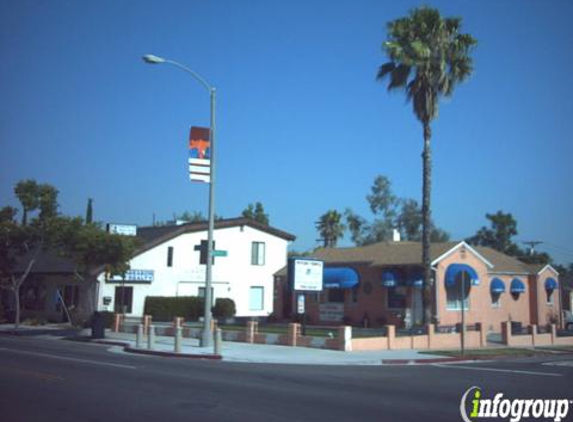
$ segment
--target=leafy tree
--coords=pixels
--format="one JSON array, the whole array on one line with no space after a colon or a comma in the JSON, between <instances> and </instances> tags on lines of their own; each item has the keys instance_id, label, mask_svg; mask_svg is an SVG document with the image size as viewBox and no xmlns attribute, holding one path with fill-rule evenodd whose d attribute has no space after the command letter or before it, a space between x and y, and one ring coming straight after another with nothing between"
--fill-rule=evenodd
<instances>
[{"instance_id":1,"label":"leafy tree","mask_svg":"<svg viewBox=\"0 0 573 422\"><path fill-rule=\"evenodd\" d=\"M39 192L38 190L39 198L39 221L45 221L58 215L58 204L57 200L59 192L56 188L48 184L39 185Z\"/></svg>"},{"instance_id":2,"label":"leafy tree","mask_svg":"<svg viewBox=\"0 0 573 422\"><path fill-rule=\"evenodd\" d=\"M262 203L258 202L254 204L249 204L245 210L243 210L242 215L243 217L252 219L264 225L269 225L269 216L264 210Z\"/></svg>"},{"instance_id":3,"label":"leafy tree","mask_svg":"<svg viewBox=\"0 0 573 422\"><path fill-rule=\"evenodd\" d=\"M20 203L22 207L22 226L26 226L28 221L28 213L35 210L39 208L40 203L39 196L39 186L36 181L32 179L24 180L17 183L14 189L14 192Z\"/></svg>"},{"instance_id":4,"label":"leafy tree","mask_svg":"<svg viewBox=\"0 0 573 422\"><path fill-rule=\"evenodd\" d=\"M86 216L85 220L86 224L90 224L93 223L93 200L92 198L88 198L88 202L86 212Z\"/></svg>"},{"instance_id":5,"label":"leafy tree","mask_svg":"<svg viewBox=\"0 0 573 422\"><path fill-rule=\"evenodd\" d=\"M324 248L331 248L336 247L338 241L344 234L345 227L342 221L343 216L337 210L329 210L319 218L319 220L316 225L322 240Z\"/></svg>"},{"instance_id":6,"label":"leafy tree","mask_svg":"<svg viewBox=\"0 0 573 422\"><path fill-rule=\"evenodd\" d=\"M35 265L39 254L49 245L52 239L49 235L51 224L57 213L57 190L51 186L46 184L39 185L34 180L26 180L17 183L14 190L26 215L19 225L15 218L17 210L11 207L3 207L0 211L0 288L10 290L13 294L15 309L15 328L19 328L20 320L20 289ZM39 208L40 212L38 217L29 223L27 213Z\"/></svg>"},{"instance_id":7,"label":"leafy tree","mask_svg":"<svg viewBox=\"0 0 573 422\"><path fill-rule=\"evenodd\" d=\"M470 244L481 246L487 246L506 254L514 256L519 255L519 248L511 239L518 234L517 229L517 222L511 213L506 213L499 211L494 214L486 214L486 219L490 221L490 227L482 226L475 235L465 240Z\"/></svg>"},{"instance_id":8,"label":"leafy tree","mask_svg":"<svg viewBox=\"0 0 573 422\"><path fill-rule=\"evenodd\" d=\"M400 199L393 193L389 179L384 176L377 176L371 188L371 192L366 198L375 217L371 223L348 208L345 212L346 221L350 232L352 241L358 246L362 246L382 241L389 241L393 239L393 230L398 228L403 239L411 241L419 241L421 237L422 213L418 202L412 199ZM431 221L430 238L432 242L440 242L449 240L449 235L444 230L437 228Z\"/></svg>"},{"instance_id":9,"label":"leafy tree","mask_svg":"<svg viewBox=\"0 0 573 422\"><path fill-rule=\"evenodd\" d=\"M490 220L490 227L483 226L477 231L475 235L465 240L470 244L489 247L505 254L515 257L523 262L533 264L548 264L552 262L550 255L544 252L537 252L531 253L520 248L512 239L518 234L517 227L517 222L511 213L505 213L501 210L494 214L486 214L486 219Z\"/></svg>"},{"instance_id":10,"label":"leafy tree","mask_svg":"<svg viewBox=\"0 0 573 422\"><path fill-rule=\"evenodd\" d=\"M197 211L193 211L192 213L188 211L183 212L180 216L175 216L175 221L180 220L185 221L189 223L192 223L207 222L207 219L201 212Z\"/></svg>"},{"instance_id":11,"label":"leafy tree","mask_svg":"<svg viewBox=\"0 0 573 422\"><path fill-rule=\"evenodd\" d=\"M60 217L52 223L53 234L60 255L72 261L76 269L76 277L86 284L88 295L83 305L86 316L91 315L95 309L95 297L96 277L97 273L104 270L109 275L123 275L129 268L128 262L132 258L139 243L138 238L107 233L99 223L84 224L81 218Z\"/></svg>"},{"instance_id":12,"label":"leafy tree","mask_svg":"<svg viewBox=\"0 0 573 422\"><path fill-rule=\"evenodd\" d=\"M430 241L431 229L431 122L437 117L440 97L450 97L453 93L455 86L469 77L473 69L473 63L470 52L477 42L471 35L460 33L461 17L443 18L437 9L424 6L411 11L408 16L393 21L388 24L388 40L383 43L383 48L390 60L379 68L377 80L389 79L388 90L403 90L408 101L412 102L414 115L422 123L424 143L422 156L423 162L422 229L422 256L425 283L424 300L426 321L430 321L432 313L433 282L431 276Z\"/></svg>"}]
</instances>

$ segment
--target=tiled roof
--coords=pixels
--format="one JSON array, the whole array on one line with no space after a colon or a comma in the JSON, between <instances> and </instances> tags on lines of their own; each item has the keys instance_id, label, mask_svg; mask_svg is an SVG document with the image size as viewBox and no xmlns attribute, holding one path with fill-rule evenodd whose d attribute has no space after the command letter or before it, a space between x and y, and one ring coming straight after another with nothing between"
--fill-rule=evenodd
<instances>
[{"instance_id":1,"label":"tiled roof","mask_svg":"<svg viewBox=\"0 0 573 422\"><path fill-rule=\"evenodd\" d=\"M323 260L326 265L347 264L364 264L374 266L385 266L422 265L422 250L420 242L404 242L382 242L362 247L338 248L319 248L312 253L312 257ZM508 256L488 247L472 247L487 261L494 266L488 271L498 273L527 274L537 274L524 263L512 257ZM432 243L430 247L430 256L432 261L436 260L459 244L461 242L445 242L441 243ZM274 274L280 276L286 275L286 267Z\"/></svg>"},{"instance_id":2,"label":"tiled roof","mask_svg":"<svg viewBox=\"0 0 573 422\"><path fill-rule=\"evenodd\" d=\"M180 225L145 227L141 227L137 229L137 237L141 239L143 246L136 252L139 254L180 235L187 233L202 232L208 230L208 222L201 222L199 223L189 223ZM258 223L257 221L247 218L235 218L215 221L215 230L229 228L233 227L248 226L278 237L289 241L293 241L297 238L291 234L264 224Z\"/></svg>"}]
</instances>

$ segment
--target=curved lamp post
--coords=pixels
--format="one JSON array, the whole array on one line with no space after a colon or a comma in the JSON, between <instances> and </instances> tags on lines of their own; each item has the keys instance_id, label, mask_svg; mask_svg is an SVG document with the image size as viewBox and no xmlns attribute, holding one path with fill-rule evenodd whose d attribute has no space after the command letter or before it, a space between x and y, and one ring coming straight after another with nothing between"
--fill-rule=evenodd
<instances>
[{"instance_id":1,"label":"curved lamp post","mask_svg":"<svg viewBox=\"0 0 573 422\"><path fill-rule=\"evenodd\" d=\"M211 325L212 317L211 313L212 291L211 293L212 278L213 237L215 208L214 201L215 173L215 114L216 92L215 88L208 83L204 78L189 68L177 62L153 55L149 54L143 56L143 60L149 64L170 64L183 70L188 73L209 91L210 95L210 171L209 193L208 224L207 258L206 269L205 294L204 321L203 330L201 340L201 347L211 347L213 340Z\"/></svg>"}]
</instances>

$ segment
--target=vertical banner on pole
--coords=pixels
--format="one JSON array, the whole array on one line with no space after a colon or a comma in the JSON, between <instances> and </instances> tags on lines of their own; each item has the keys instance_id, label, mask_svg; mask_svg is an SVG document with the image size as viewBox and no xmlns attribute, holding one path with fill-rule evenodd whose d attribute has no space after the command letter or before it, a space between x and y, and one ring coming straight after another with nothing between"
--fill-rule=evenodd
<instances>
[{"instance_id":1,"label":"vertical banner on pole","mask_svg":"<svg viewBox=\"0 0 573 422\"><path fill-rule=\"evenodd\" d=\"M210 128L195 127L191 127L189 139L189 161L188 159L190 180L199 182L210 183L211 160L210 159L211 150L210 145Z\"/></svg>"}]
</instances>

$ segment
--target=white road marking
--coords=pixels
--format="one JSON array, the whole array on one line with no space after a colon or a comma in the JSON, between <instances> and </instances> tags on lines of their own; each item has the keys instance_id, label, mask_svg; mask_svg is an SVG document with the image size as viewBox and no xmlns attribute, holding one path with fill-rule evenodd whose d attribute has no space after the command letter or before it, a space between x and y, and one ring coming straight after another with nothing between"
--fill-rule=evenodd
<instances>
[{"instance_id":1,"label":"white road marking","mask_svg":"<svg viewBox=\"0 0 573 422\"><path fill-rule=\"evenodd\" d=\"M24 351L5 348L0 347L0 351L12 352L20 355L24 354L27 355L43 357L77 362L98 365L116 367L128 369L138 369L134 366L126 365L104 362L92 360L74 358L35 352Z\"/></svg>"},{"instance_id":2,"label":"white road marking","mask_svg":"<svg viewBox=\"0 0 573 422\"><path fill-rule=\"evenodd\" d=\"M452 365L448 365L434 364L433 366L442 368L457 369L464 369L480 371L500 372L507 373L512 373L530 375L559 377L563 374L540 372L526 371L516 370L502 369L492 368L476 367L470 366Z\"/></svg>"},{"instance_id":3,"label":"white road marking","mask_svg":"<svg viewBox=\"0 0 573 422\"><path fill-rule=\"evenodd\" d=\"M550 366L569 366L573 367L573 362L572 360L569 360L565 361L559 361L549 362L543 363L543 365Z\"/></svg>"}]
</instances>

